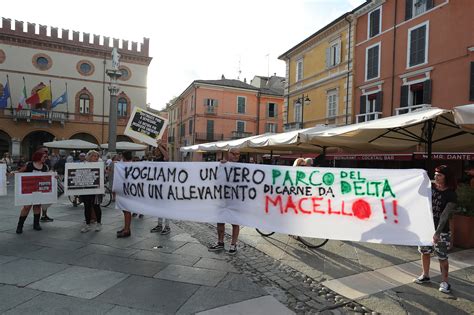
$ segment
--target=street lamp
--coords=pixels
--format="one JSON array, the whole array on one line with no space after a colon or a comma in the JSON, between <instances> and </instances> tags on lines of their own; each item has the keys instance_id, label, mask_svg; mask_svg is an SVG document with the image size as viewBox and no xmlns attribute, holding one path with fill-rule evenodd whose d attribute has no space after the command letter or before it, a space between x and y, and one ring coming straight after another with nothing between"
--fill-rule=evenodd
<instances>
[{"instance_id":1,"label":"street lamp","mask_svg":"<svg viewBox=\"0 0 474 315\"><path fill-rule=\"evenodd\" d=\"M304 105L309 105L311 101L309 98L308 94L302 94L302 96L296 99L295 105L301 106L301 127L303 130L304 126Z\"/></svg>"}]
</instances>

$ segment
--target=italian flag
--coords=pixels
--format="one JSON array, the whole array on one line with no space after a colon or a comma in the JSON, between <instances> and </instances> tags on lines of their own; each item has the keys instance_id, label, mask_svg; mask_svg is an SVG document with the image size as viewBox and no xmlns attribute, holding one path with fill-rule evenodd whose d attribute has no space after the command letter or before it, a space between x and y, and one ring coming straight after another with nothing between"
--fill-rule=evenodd
<instances>
[{"instance_id":1,"label":"italian flag","mask_svg":"<svg viewBox=\"0 0 474 315\"><path fill-rule=\"evenodd\" d=\"M17 111L21 110L25 107L27 106L26 101L27 95L26 91L26 87L25 85L22 91L22 95L20 97L19 102L17 107Z\"/></svg>"}]
</instances>

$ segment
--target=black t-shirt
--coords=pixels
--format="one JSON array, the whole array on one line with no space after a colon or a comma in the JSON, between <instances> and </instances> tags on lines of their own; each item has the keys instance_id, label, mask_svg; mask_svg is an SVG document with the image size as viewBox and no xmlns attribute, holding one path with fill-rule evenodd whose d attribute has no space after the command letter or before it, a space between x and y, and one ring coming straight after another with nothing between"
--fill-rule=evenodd
<instances>
[{"instance_id":1,"label":"black t-shirt","mask_svg":"<svg viewBox=\"0 0 474 315\"><path fill-rule=\"evenodd\" d=\"M435 229L437 229L441 215L447 204L450 202L457 203L457 197L456 192L450 189L447 189L443 191L438 190L435 186L432 189L432 206ZM449 224L447 224L443 227L442 232L445 233L449 232Z\"/></svg>"},{"instance_id":2,"label":"black t-shirt","mask_svg":"<svg viewBox=\"0 0 474 315\"><path fill-rule=\"evenodd\" d=\"M34 162L28 162L26 166L25 172L48 172L49 170L48 166L45 164L42 165L44 166L40 169L36 168L33 163Z\"/></svg>"}]
</instances>

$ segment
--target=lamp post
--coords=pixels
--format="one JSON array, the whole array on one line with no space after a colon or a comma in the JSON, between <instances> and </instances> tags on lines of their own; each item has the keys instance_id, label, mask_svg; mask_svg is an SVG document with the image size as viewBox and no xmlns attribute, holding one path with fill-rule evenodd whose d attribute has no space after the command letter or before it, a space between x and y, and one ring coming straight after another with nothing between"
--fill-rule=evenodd
<instances>
[{"instance_id":1,"label":"lamp post","mask_svg":"<svg viewBox=\"0 0 474 315\"><path fill-rule=\"evenodd\" d=\"M122 73L119 69L119 62L120 54L118 54L117 48L113 48L112 53L112 69L107 69L106 73L110 78L110 84L108 88L110 95L109 121L108 153L112 156L116 153L117 119L117 99L119 88L117 81L122 75Z\"/></svg>"},{"instance_id":2,"label":"lamp post","mask_svg":"<svg viewBox=\"0 0 474 315\"><path fill-rule=\"evenodd\" d=\"M297 98L295 105L297 105L301 106L301 129L305 128L304 127L304 107L305 105L309 105L311 101L309 98L308 94L305 95L304 93L300 96L302 97Z\"/></svg>"}]
</instances>

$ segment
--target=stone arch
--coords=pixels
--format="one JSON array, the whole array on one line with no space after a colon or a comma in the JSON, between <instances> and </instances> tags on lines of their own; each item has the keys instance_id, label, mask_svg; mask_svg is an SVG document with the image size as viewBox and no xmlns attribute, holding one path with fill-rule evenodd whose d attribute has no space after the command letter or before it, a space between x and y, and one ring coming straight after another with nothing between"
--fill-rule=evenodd
<instances>
[{"instance_id":1,"label":"stone arch","mask_svg":"<svg viewBox=\"0 0 474 315\"><path fill-rule=\"evenodd\" d=\"M37 130L29 133L22 139L21 144L21 153L25 156L27 160L31 159L32 154L36 151L36 149L40 146L45 142L49 142L54 140L56 136L47 131L41 130Z\"/></svg>"},{"instance_id":2,"label":"stone arch","mask_svg":"<svg viewBox=\"0 0 474 315\"><path fill-rule=\"evenodd\" d=\"M82 140L93 143L98 144L100 144L99 143L96 137L88 133L84 132L79 132L81 133L77 133L71 136L70 139L77 139Z\"/></svg>"},{"instance_id":3,"label":"stone arch","mask_svg":"<svg viewBox=\"0 0 474 315\"><path fill-rule=\"evenodd\" d=\"M0 130L0 157L3 157L3 154L6 152L10 152L11 154L11 144L12 140L10 135L6 132L2 130Z\"/></svg>"}]
</instances>

